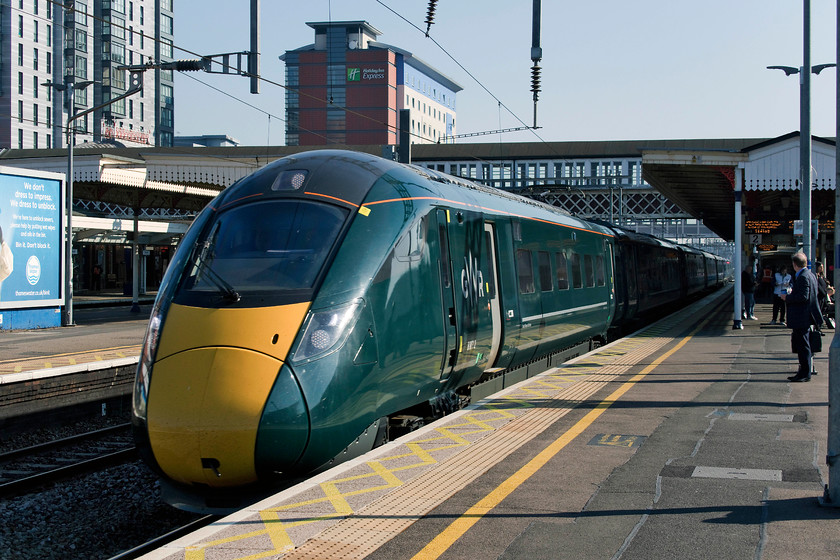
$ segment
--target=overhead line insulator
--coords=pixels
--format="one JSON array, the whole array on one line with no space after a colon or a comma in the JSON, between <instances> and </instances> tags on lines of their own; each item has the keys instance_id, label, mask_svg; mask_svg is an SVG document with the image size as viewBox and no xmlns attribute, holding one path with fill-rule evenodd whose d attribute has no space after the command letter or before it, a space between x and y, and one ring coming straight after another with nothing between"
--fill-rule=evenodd
<instances>
[{"instance_id":1,"label":"overhead line insulator","mask_svg":"<svg viewBox=\"0 0 840 560\"><path fill-rule=\"evenodd\" d=\"M425 35L428 37L429 35L429 31L431 26L434 22L434 17L436 8L437 0L429 0L429 3L427 11L427 15L425 21L427 27Z\"/></svg>"},{"instance_id":2,"label":"overhead line insulator","mask_svg":"<svg viewBox=\"0 0 840 560\"><path fill-rule=\"evenodd\" d=\"M531 91L533 92L534 98L533 96L534 101L537 101L541 90L540 88L541 74L541 67L536 63L531 67L532 82Z\"/></svg>"}]
</instances>

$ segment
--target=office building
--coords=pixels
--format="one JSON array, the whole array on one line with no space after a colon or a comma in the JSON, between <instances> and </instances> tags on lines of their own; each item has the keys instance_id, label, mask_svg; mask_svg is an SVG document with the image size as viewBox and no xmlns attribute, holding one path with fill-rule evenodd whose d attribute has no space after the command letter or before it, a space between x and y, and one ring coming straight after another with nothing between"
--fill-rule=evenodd
<instances>
[{"instance_id":1,"label":"office building","mask_svg":"<svg viewBox=\"0 0 840 560\"><path fill-rule=\"evenodd\" d=\"M67 0L60 3L49 0L2 0L0 7L0 147L17 148L54 148L66 146L68 116L102 105L126 92L128 86L128 73L122 66L143 64L149 61L170 61L173 55L173 0ZM143 91L75 119L77 142L111 140L134 146L147 145L172 146L174 129L172 70L148 69L144 74ZM73 93L69 104L67 92Z\"/></svg>"},{"instance_id":2,"label":"office building","mask_svg":"<svg viewBox=\"0 0 840 560\"><path fill-rule=\"evenodd\" d=\"M286 64L286 144L292 146L337 144L360 145L398 143L399 110L410 109L411 143L441 143L450 141L456 130L456 93L462 90L461 86L404 49L378 42L381 32L365 21L307 23L315 32L315 43L284 53L280 58Z\"/></svg>"}]
</instances>

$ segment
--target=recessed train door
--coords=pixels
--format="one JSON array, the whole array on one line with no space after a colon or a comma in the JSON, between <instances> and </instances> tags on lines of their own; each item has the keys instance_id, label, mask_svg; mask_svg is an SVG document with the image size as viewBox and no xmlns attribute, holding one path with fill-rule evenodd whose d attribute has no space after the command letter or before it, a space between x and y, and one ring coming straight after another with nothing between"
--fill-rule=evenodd
<instances>
[{"instance_id":1,"label":"recessed train door","mask_svg":"<svg viewBox=\"0 0 840 560\"><path fill-rule=\"evenodd\" d=\"M492 322L492 336L491 349L488 358L487 369L493 368L501 346L503 324L501 314L501 310L498 291L497 258L497 253L495 241L495 229L493 224L489 223L484 223L485 239L485 246L488 256L488 260L490 275L488 286L488 295L490 299L490 307Z\"/></svg>"},{"instance_id":2,"label":"recessed train door","mask_svg":"<svg viewBox=\"0 0 840 560\"><path fill-rule=\"evenodd\" d=\"M447 379L452 372L457 362L459 350L458 346L457 317L455 303L454 288L448 227L449 223L449 211L442 209L437 209L437 219L440 251L439 260L439 275L441 288L445 337L445 343L441 366L441 379Z\"/></svg>"}]
</instances>

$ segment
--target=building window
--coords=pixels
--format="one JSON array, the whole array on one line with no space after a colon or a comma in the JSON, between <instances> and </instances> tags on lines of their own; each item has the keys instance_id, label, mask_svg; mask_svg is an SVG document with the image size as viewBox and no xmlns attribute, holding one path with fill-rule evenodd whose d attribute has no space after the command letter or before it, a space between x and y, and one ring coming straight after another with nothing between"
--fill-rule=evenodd
<instances>
[{"instance_id":1,"label":"building window","mask_svg":"<svg viewBox=\"0 0 840 560\"><path fill-rule=\"evenodd\" d=\"M168 11L173 11L173 7L172 0L161 0L160 5L161 9L164 9Z\"/></svg>"},{"instance_id":2,"label":"building window","mask_svg":"<svg viewBox=\"0 0 840 560\"><path fill-rule=\"evenodd\" d=\"M111 35L111 36L123 39L125 38L125 22L123 18L114 16L112 17L106 17L103 21L103 35ZM113 25L111 24L113 19Z\"/></svg>"},{"instance_id":3,"label":"building window","mask_svg":"<svg viewBox=\"0 0 840 560\"><path fill-rule=\"evenodd\" d=\"M23 129L19 129L18 132L18 147L19 149L23 149Z\"/></svg>"},{"instance_id":4,"label":"building window","mask_svg":"<svg viewBox=\"0 0 840 560\"><path fill-rule=\"evenodd\" d=\"M140 120L144 120L144 103L142 102L139 103L140 109Z\"/></svg>"},{"instance_id":5,"label":"building window","mask_svg":"<svg viewBox=\"0 0 840 560\"><path fill-rule=\"evenodd\" d=\"M24 34L24 23L23 16L19 14L18 19L18 37L23 38Z\"/></svg>"},{"instance_id":6,"label":"building window","mask_svg":"<svg viewBox=\"0 0 840 560\"><path fill-rule=\"evenodd\" d=\"M50 134L47 134L46 137L46 148L52 148L52 138Z\"/></svg>"},{"instance_id":7,"label":"building window","mask_svg":"<svg viewBox=\"0 0 840 560\"><path fill-rule=\"evenodd\" d=\"M34 0L33 2L34 8L33 8L35 16L36 15L38 15L39 9L39 2L38 0Z\"/></svg>"},{"instance_id":8,"label":"building window","mask_svg":"<svg viewBox=\"0 0 840 560\"><path fill-rule=\"evenodd\" d=\"M133 100L129 99L128 102L128 117L133 120L134 116L133 105Z\"/></svg>"},{"instance_id":9,"label":"building window","mask_svg":"<svg viewBox=\"0 0 840 560\"><path fill-rule=\"evenodd\" d=\"M37 149L38 147L38 132L33 132L33 148Z\"/></svg>"},{"instance_id":10,"label":"building window","mask_svg":"<svg viewBox=\"0 0 840 560\"><path fill-rule=\"evenodd\" d=\"M81 89L74 89L74 101L75 105L80 106L86 107L88 98L87 93L87 88Z\"/></svg>"},{"instance_id":11,"label":"building window","mask_svg":"<svg viewBox=\"0 0 840 560\"><path fill-rule=\"evenodd\" d=\"M33 52L33 69L37 71L39 68L38 69L39 63L39 51L36 47Z\"/></svg>"},{"instance_id":12,"label":"building window","mask_svg":"<svg viewBox=\"0 0 840 560\"><path fill-rule=\"evenodd\" d=\"M51 127L52 125L52 114L51 107L47 105L46 110L46 121L45 123L47 127ZM48 143L49 145L49 141L48 139Z\"/></svg>"},{"instance_id":13,"label":"building window","mask_svg":"<svg viewBox=\"0 0 840 560\"><path fill-rule=\"evenodd\" d=\"M38 98L39 92L39 83L38 76L33 76L33 96L34 98Z\"/></svg>"},{"instance_id":14,"label":"building window","mask_svg":"<svg viewBox=\"0 0 840 560\"><path fill-rule=\"evenodd\" d=\"M161 108L161 126L172 127L173 125L173 114L172 109L168 108Z\"/></svg>"},{"instance_id":15,"label":"building window","mask_svg":"<svg viewBox=\"0 0 840 560\"><path fill-rule=\"evenodd\" d=\"M83 79L87 79L87 57L75 56L75 77Z\"/></svg>"},{"instance_id":16,"label":"building window","mask_svg":"<svg viewBox=\"0 0 840 560\"><path fill-rule=\"evenodd\" d=\"M24 113L23 105L23 101L19 99L18 104L18 122L21 123L23 122L23 111Z\"/></svg>"},{"instance_id":17,"label":"building window","mask_svg":"<svg viewBox=\"0 0 840 560\"><path fill-rule=\"evenodd\" d=\"M173 28L174 30L173 22L173 18L165 14L161 14L161 32L166 34L173 35Z\"/></svg>"},{"instance_id":18,"label":"building window","mask_svg":"<svg viewBox=\"0 0 840 560\"><path fill-rule=\"evenodd\" d=\"M36 21L34 21L34 42L38 43L39 39L39 23L36 19Z\"/></svg>"},{"instance_id":19,"label":"building window","mask_svg":"<svg viewBox=\"0 0 840 560\"><path fill-rule=\"evenodd\" d=\"M75 21L77 24L87 26L87 7L86 3L81 0L76 0L75 3L74 14L75 12Z\"/></svg>"},{"instance_id":20,"label":"building window","mask_svg":"<svg viewBox=\"0 0 840 560\"><path fill-rule=\"evenodd\" d=\"M23 55L24 47L22 43L18 45L18 64L19 66L23 66L24 62L24 53Z\"/></svg>"},{"instance_id":21,"label":"building window","mask_svg":"<svg viewBox=\"0 0 840 560\"><path fill-rule=\"evenodd\" d=\"M165 105L173 105L173 87L169 85L165 84L161 84L161 102Z\"/></svg>"},{"instance_id":22,"label":"building window","mask_svg":"<svg viewBox=\"0 0 840 560\"><path fill-rule=\"evenodd\" d=\"M47 39L46 37L47 47L52 46L52 42L51 33L52 26L49 24L47 24L46 29ZM49 4L48 2L48 6L49 8Z\"/></svg>"},{"instance_id":23,"label":"building window","mask_svg":"<svg viewBox=\"0 0 840 560\"><path fill-rule=\"evenodd\" d=\"M46 72L51 75L52 69L52 53L49 51L47 51L46 56Z\"/></svg>"},{"instance_id":24,"label":"building window","mask_svg":"<svg viewBox=\"0 0 840 560\"><path fill-rule=\"evenodd\" d=\"M37 104L33 104L33 123L37 126L39 123L39 117L38 112L39 114L38 106Z\"/></svg>"},{"instance_id":25,"label":"building window","mask_svg":"<svg viewBox=\"0 0 840 560\"><path fill-rule=\"evenodd\" d=\"M87 31L80 29L75 29L75 49L82 52L88 52L87 43Z\"/></svg>"},{"instance_id":26,"label":"building window","mask_svg":"<svg viewBox=\"0 0 840 560\"><path fill-rule=\"evenodd\" d=\"M169 58L173 58L173 46L172 42L165 39L162 39L160 43L161 47L161 56Z\"/></svg>"}]
</instances>

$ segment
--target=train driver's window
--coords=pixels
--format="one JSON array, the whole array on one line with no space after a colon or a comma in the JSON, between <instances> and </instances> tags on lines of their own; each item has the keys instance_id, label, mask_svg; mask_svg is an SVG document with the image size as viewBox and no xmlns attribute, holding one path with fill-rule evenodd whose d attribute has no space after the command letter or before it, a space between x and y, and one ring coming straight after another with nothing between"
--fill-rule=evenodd
<instances>
[{"instance_id":1,"label":"train driver's window","mask_svg":"<svg viewBox=\"0 0 840 560\"><path fill-rule=\"evenodd\" d=\"M561 252L555 252L555 263L557 282L558 290L565 290L569 289L568 270L566 256Z\"/></svg>"},{"instance_id":2,"label":"train driver's window","mask_svg":"<svg viewBox=\"0 0 840 560\"><path fill-rule=\"evenodd\" d=\"M529 294L535 292L533 265L532 264L531 251L520 249L516 251L516 263L520 294Z\"/></svg>"},{"instance_id":3,"label":"train driver's window","mask_svg":"<svg viewBox=\"0 0 840 560\"><path fill-rule=\"evenodd\" d=\"M573 288L583 288L583 280L581 262L580 256L577 252L571 251L570 254L571 258L572 270L572 284Z\"/></svg>"}]
</instances>

